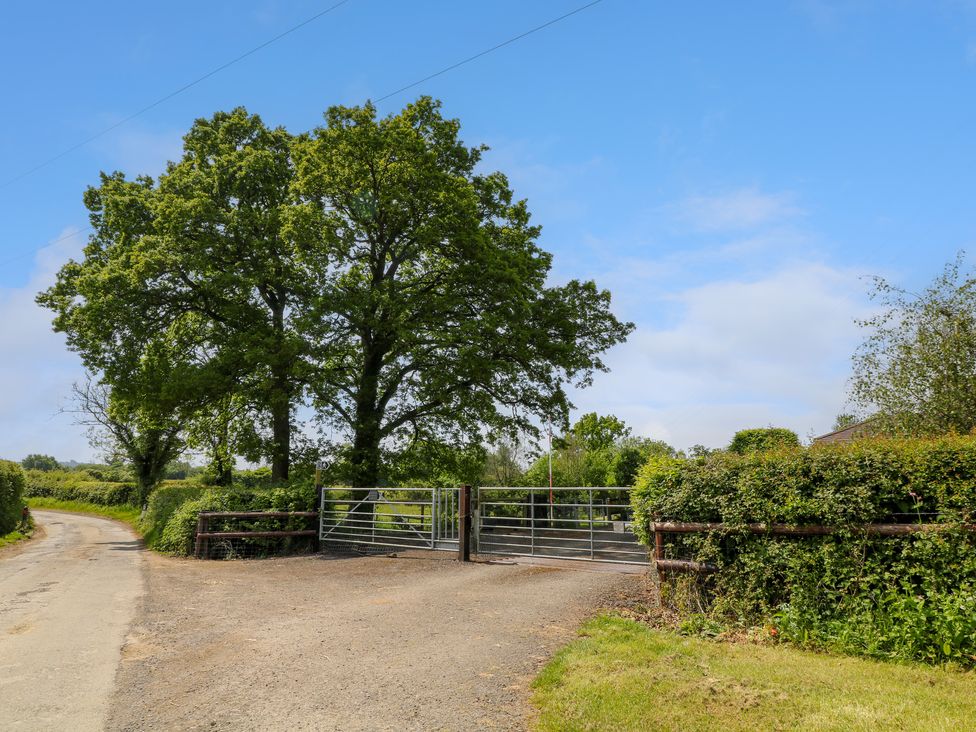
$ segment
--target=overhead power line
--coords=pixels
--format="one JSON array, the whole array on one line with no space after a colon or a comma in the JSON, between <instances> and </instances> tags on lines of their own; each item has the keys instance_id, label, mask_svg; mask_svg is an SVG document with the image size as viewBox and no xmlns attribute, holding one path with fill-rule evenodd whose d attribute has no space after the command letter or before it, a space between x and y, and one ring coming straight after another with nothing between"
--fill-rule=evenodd
<instances>
[{"instance_id":1,"label":"overhead power line","mask_svg":"<svg viewBox=\"0 0 976 732\"><path fill-rule=\"evenodd\" d=\"M320 18L346 4L351 0L342 0L307 18L270 39L232 59L177 89L159 98L115 123L92 135L10 179L0 183L0 190L24 178L79 149L195 86Z\"/></svg>"},{"instance_id":2,"label":"overhead power line","mask_svg":"<svg viewBox=\"0 0 976 732\"><path fill-rule=\"evenodd\" d=\"M0 185L0 189L25 177L113 130L234 64L343 5L350 0L342 0L258 46L189 83L107 128L12 179ZM601 3L603 0L592 1L505 40L495 45L377 98L376 102L383 101L489 54ZM0 262L0 266L33 254L45 247L76 235L86 233L87 229L54 240L32 250L19 254Z\"/></svg>"},{"instance_id":3,"label":"overhead power line","mask_svg":"<svg viewBox=\"0 0 976 732\"><path fill-rule=\"evenodd\" d=\"M571 11L512 37L492 47L482 51L435 72L423 78L382 96L376 99L377 102L382 101L444 74L513 43L583 11L602 2L604 0L594 0Z\"/></svg>"}]
</instances>

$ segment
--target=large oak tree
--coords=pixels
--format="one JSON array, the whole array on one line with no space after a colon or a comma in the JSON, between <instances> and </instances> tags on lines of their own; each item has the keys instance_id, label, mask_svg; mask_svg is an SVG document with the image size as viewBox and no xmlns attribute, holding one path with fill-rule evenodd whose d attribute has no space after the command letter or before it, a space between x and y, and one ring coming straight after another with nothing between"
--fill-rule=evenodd
<instances>
[{"instance_id":1,"label":"large oak tree","mask_svg":"<svg viewBox=\"0 0 976 732\"><path fill-rule=\"evenodd\" d=\"M239 109L196 122L185 138L183 156L156 181L111 174L85 194L94 232L81 262L70 262L39 301L56 312L55 328L66 333L70 346L120 394L137 368L147 343L163 334L188 365L187 402L211 413L230 398L266 416L267 448L275 479L287 479L295 408L308 399L348 437L352 484L373 486L382 478L384 449L401 449L420 441L451 444L479 442L487 429L533 429L534 417L567 418L566 385L588 385L594 372L605 368L600 354L626 337L633 325L619 322L609 310L610 295L591 282L549 283L551 256L538 246L539 228L531 224L526 201L516 200L504 175L478 169L483 147L466 147L459 138L459 122L443 117L437 102L423 97L397 114L379 119L373 106L330 108L324 126L297 138Z\"/></svg>"},{"instance_id":2,"label":"large oak tree","mask_svg":"<svg viewBox=\"0 0 976 732\"><path fill-rule=\"evenodd\" d=\"M378 119L374 106L330 108L324 125L298 143L296 188L303 202L295 217L294 241L308 243L307 260L317 275L314 317L308 318L322 371L314 389L317 403L351 434L352 485L373 486L381 477L381 445L420 439L454 442L477 439L484 429L532 429L532 416L566 417L570 405L563 387L566 383L588 384L594 371L605 368L599 354L624 339L634 326L618 321L609 311L610 295L591 282L548 283L551 257L536 244L541 229L532 225L525 200L516 200L504 175L477 170L484 147L466 147L459 138L459 121L442 117L439 103L423 97L397 114Z\"/></svg>"}]
</instances>

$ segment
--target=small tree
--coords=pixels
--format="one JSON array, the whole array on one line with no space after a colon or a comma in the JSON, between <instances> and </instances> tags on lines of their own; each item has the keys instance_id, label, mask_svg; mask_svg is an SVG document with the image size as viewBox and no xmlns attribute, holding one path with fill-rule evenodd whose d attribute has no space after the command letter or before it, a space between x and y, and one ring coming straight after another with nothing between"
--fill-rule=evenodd
<instances>
[{"instance_id":1,"label":"small tree","mask_svg":"<svg viewBox=\"0 0 976 732\"><path fill-rule=\"evenodd\" d=\"M853 358L852 399L863 412L877 414L872 426L878 431L913 436L939 435L951 432L966 434L976 428L976 278L963 274L961 254L920 294L911 293L880 278L875 278L872 298L881 302L882 312L860 323L869 333Z\"/></svg>"},{"instance_id":2,"label":"small tree","mask_svg":"<svg viewBox=\"0 0 976 732\"><path fill-rule=\"evenodd\" d=\"M75 384L74 399L80 423L88 426L92 444L103 449L110 455L120 454L131 463L137 482L136 505L143 505L149 494L164 476L168 465L182 453L184 445L181 435L181 426L177 417L158 412L143 404L134 404L114 396L111 389L89 377L84 384Z\"/></svg>"},{"instance_id":3,"label":"small tree","mask_svg":"<svg viewBox=\"0 0 976 732\"><path fill-rule=\"evenodd\" d=\"M51 471L58 470L62 467L54 457L41 454L30 454L21 461L21 464L24 469L28 469L44 471Z\"/></svg>"},{"instance_id":4,"label":"small tree","mask_svg":"<svg viewBox=\"0 0 976 732\"><path fill-rule=\"evenodd\" d=\"M770 427L742 430L735 434L728 451L739 454L746 454L752 452L763 452L780 448L799 447L800 443L797 434L789 429Z\"/></svg>"}]
</instances>

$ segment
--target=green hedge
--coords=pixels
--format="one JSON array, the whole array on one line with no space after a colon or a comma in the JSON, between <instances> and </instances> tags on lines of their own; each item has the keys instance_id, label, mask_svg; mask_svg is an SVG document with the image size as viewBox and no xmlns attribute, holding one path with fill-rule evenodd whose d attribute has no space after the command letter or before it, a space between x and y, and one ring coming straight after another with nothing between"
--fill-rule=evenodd
<instances>
[{"instance_id":1,"label":"green hedge","mask_svg":"<svg viewBox=\"0 0 976 732\"><path fill-rule=\"evenodd\" d=\"M50 471L28 470L26 474L25 497L43 497L66 501L78 501L100 505L122 505L131 503L134 496L135 484L127 482L111 482L95 479L86 471Z\"/></svg>"},{"instance_id":2,"label":"green hedge","mask_svg":"<svg viewBox=\"0 0 976 732\"><path fill-rule=\"evenodd\" d=\"M10 533L20 524L22 516L24 484L24 473L18 464L10 461L0 460L0 536Z\"/></svg>"},{"instance_id":3,"label":"green hedge","mask_svg":"<svg viewBox=\"0 0 976 732\"><path fill-rule=\"evenodd\" d=\"M749 454L718 453L696 460L654 460L643 468L633 494L638 534L648 542L650 521L722 522L729 527L724 533L667 535L670 556L712 563L718 570L709 576L668 576L663 588L666 598L686 611L703 610L708 617L693 619L702 628L713 622L765 627L779 638L872 656L976 665L976 536L963 528L976 516L976 437L951 437L928 441L868 440L847 444ZM749 534L741 526L753 522L830 525L841 529L837 535L819 537L785 537ZM858 528L871 522L918 521L943 524L943 530L907 537L868 537Z\"/></svg>"},{"instance_id":4,"label":"green hedge","mask_svg":"<svg viewBox=\"0 0 976 732\"><path fill-rule=\"evenodd\" d=\"M185 556L192 552L198 515L202 511L305 511L315 509L315 490L311 485L304 484L288 487L266 488L208 488L164 487L156 490L150 497L143 525L147 540L153 548L164 552ZM306 528L308 522L295 519L293 527L276 520L266 528ZM252 540L258 548L266 546L270 551L279 549L280 540ZM240 523L234 522L225 526L212 524L211 529L217 531L239 527ZM250 522L249 527L260 528L261 522Z\"/></svg>"}]
</instances>

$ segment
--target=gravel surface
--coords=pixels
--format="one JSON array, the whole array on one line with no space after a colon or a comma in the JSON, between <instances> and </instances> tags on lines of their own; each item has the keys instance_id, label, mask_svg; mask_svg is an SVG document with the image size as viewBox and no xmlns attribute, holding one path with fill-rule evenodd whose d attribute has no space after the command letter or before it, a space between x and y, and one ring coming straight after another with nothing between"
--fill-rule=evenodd
<instances>
[{"instance_id":1,"label":"gravel surface","mask_svg":"<svg viewBox=\"0 0 976 732\"><path fill-rule=\"evenodd\" d=\"M35 510L35 520L47 531L44 537L35 538L0 558L0 727L4 730L103 730L124 639L142 591L143 552L137 538L123 525L95 517Z\"/></svg>"},{"instance_id":2,"label":"gravel surface","mask_svg":"<svg viewBox=\"0 0 976 732\"><path fill-rule=\"evenodd\" d=\"M631 591L646 582L647 577L499 563L458 564L444 552L404 556L345 558L312 557L236 562L205 562L148 555L148 587L123 653L107 727L114 730L432 730L525 729L529 723L528 686L538 669L557 647L572 638L579 623L614 594Z\"/></svg>"}]
</instances>

